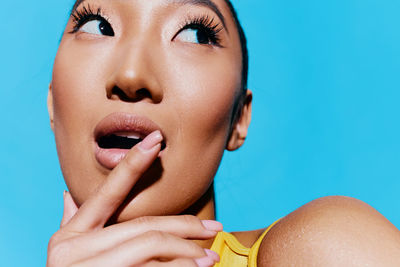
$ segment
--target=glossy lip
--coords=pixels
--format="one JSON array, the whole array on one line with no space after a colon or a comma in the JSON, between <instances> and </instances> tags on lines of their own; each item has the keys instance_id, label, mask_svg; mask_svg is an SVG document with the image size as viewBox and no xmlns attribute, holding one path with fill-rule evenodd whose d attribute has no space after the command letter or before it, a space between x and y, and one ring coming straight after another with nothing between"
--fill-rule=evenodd
<instances>
[{"instance_id":1,"label":"glossy lip","mask_svg":"<svg viewBox=\"0 0 400 267\"><path fill-rule=\"evenodd\" d=\"M94 130L95 146L95 157L99 164L108 169L114 169L130 150L128 149L104 149L99 147L97 141L101 137L113 134L120 134L129 135L129 133L138 134L143 138L154 131L158 130L162 133L161 128L151 120L145 117L128 113L113 113L107 116L98 123Z\"/></svg>"}]
</instances>

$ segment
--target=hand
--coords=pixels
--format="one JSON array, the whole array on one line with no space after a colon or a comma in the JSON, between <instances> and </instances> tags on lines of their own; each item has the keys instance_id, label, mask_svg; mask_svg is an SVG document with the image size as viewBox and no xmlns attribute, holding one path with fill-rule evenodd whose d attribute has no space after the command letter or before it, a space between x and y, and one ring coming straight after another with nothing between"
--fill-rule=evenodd
<instances>
[{"instance_id":1,"label":"hand","mask_svg":"<svg viewBox=\"0 0 400 267\"><path fill-rule=\"evenodd\" d=\"M150 166L160 152L162 137L161 133L157 131L149 135L139 144L132 148L121 163L110 172L109 176L98 192L82 204L79 210L68 191L64 196L64 212L60 229L51 237L48 247L47 266L140 266L212 266L219 260L219 256L214 252L202 248L189 239L196 239L200 240L213 238L217 232L222 230L222 225L214 221L201 221L197 217L188 215L143 217L106 227L104 225L125 199L132 188L141 176Z\"/></svg>"}]
</instances>

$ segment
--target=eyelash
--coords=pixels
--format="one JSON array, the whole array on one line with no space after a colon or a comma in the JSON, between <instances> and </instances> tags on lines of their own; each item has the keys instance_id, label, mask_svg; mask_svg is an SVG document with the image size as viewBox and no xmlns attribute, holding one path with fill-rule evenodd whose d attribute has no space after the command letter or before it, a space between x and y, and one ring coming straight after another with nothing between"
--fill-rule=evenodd
<instances>
[{"instance_id":1,"label":"eyelash","mask_svg":"<svg viewBox=\"0 0 400 267\"><path fill-rule=\"evenodd\" d=\"M89 4L86 6L82 6L84 7L80 10L75 9L71 14L74 25L73 30L69 33L75 33L87 22L94 20L100 20L105 22L111 26L108 20L102 14L101 8L97 8L95 12Z\"/></svg>"},{"instance_id":2,"label":"eyelash","mask_svg":"<svg viewBox=\"0 0 400 267\"><path fill-rule=\"evenodd\" d=\"M173 39L181 32L184 30L189 29L194 29L201 30L205 31L205 32L209 38L212 45L220 46L221 40L219 36L219 34L223 28L221 27L220 23L215 23L214 18L210 18L207 14L206 16L190 17L189 17L185 23L174 37Z\"/></svg>"},{"instance_id":3,"label":"eyelash","mask_svg":"<svg viewBox=\"0 0 400 267\"><path fill-rule=\"evenodd\" d=\"M203 30L207 35L210 39L211 45L215 45L221 47L221 40L219 36L220 31L224 28L219 23L215 23L214 18L211 18L207 15L204 16L190 17L186 19L186 22L181 26L179 32L172 38L174 39L181 32L187 29L192 29ZM102 14L101 8L97 8L96 12L92 8L88 3L87 6L83 6L83 8L79 10L75 9L71 14L74 25L73 30L69 33L75 33L87 22L93 20L101 20L109 24L109 22Z\"/></svg>"}]
</instances>

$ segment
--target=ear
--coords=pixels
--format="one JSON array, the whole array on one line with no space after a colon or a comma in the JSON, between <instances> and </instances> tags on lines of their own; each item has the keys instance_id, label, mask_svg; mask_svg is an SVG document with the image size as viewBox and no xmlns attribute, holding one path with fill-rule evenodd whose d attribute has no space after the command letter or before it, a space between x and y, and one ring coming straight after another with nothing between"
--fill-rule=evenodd
<instances>
[{"instance_id":1,"label":"ear","mask_svg":"<svg viewBox=\"0 0 400 267\"><path fill-rule=\"evenodd\" d=\"M54 115L53 108L53 98L52 89L52 85L50 82L49 87L47 101L48 115L49 113L50 123L51 128L54 132L54 123L53 119Z\"/></svg>"},{"instance_id":2,"label":"ear","mask_svg":"<svg viewBox=\"0 0 400 267\"><path fill-rule=\"evenodd\" d=\"M248 130L249 125L251 120L252 100L252 92L247 89L245 98L243 100L242 109L239 108L237 116L231 129L231 134L227 144L226 149L230 151L233 151L237 149L242 146L246 138Z\"/></svg>"}]
</instances>

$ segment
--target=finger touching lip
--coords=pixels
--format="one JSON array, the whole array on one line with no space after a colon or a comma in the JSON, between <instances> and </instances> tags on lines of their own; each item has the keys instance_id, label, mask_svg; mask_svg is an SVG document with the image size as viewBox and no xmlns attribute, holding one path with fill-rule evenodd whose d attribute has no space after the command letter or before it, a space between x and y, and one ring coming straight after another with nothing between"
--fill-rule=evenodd
<instances>
[{"instance_id":1,"label":"finger touching lip","mask_svg":"<svg viewBox=\"0 0 400 267\"><path fill-rule=\"evenodd\" d=\"M116 167L126 155L130 149L139 143L148 135L156 130L160 131L163 136L161 128L153 121L145 117L128 113L112 113L100 121L95 128L94 133L94 139L96 143L94 152L97 162L104 167L108 169L112 169ZM164 149L167 143L163 140L162 149Z\"/></svg>"}]
</instances>

